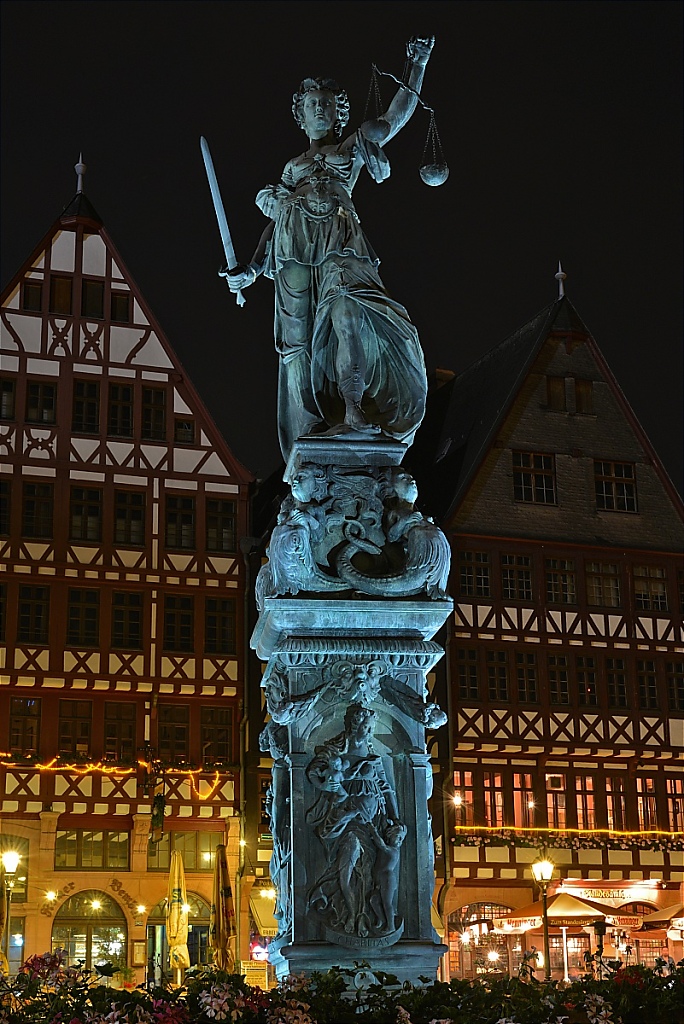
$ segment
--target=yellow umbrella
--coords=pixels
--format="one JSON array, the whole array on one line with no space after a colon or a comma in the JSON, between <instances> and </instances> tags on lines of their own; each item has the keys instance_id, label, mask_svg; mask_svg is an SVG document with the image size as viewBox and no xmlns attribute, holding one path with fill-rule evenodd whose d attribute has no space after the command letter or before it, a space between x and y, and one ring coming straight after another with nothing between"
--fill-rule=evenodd
<instances>
[{"instance_id":1,"label":"yellow umbrella","mask_svg":"<svg viewBox=\"0 0 684 1024\"><path fill-rule=\"evenodd\" d=\"M166 913L166 934L169 950L171 967L177 972L179 981L181 969L191 966L187 947L188 927L188 909L184 869L181 855L179 851L173 850L171 857Z\"/></svg>"},{"instance_id":2,"label":"yellow umbrella","mask_svg":"<svg viewBox=\"0 0 684 1024\"><path fill-rule=\"evenodd\" d=\"M228 870L225 845L220 845L216 848L209 936L209 945L214 951L215 964L222 970L228 970L233 964L233 959L229 950L230 938L236 934L235 914L232 890Z\"/></svg>"}]
</instances>

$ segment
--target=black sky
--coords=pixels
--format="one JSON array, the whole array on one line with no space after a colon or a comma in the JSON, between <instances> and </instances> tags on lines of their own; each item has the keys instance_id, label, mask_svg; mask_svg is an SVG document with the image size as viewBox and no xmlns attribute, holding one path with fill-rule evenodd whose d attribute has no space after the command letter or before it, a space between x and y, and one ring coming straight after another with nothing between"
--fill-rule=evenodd
<instances>
[{"instance_id":1,"label":"black sky","mask_svg":"<svg viewBox=\"0 0 684 1024\"><path fill-rule=\"evenodd\" d=\"M556 297L555 267L560 257L568 275L567 292L593 334L679 490L682 486L681 201L681 4L673 2L560 2L311 0L188 2L18 2L3 0L2 15L2 284L12 276L76 190L73 166L81 149L88 168L85 190L236 456L261 477L279 461L275 424L276 357L272 346L272 285L259 280L240 311L216 272L223 259L198 145L200 133L210 140L239 259L248 259L265 222L252 200L260 186L278 180L285 161L304 149L305 139L290 117L291 94L303 76L322 74L339 78L351 94L353 128L363 116L372 62L401 75L405 41L414 33L434 32L438 39L422 91L433 106L452 174L443 188L427 188L417 175L428 121L421 110L388 148L393 176L379 187L363 175L354 197L366 231L381 258L385 285L408 309L419 329L428 365L463 369ZM382 98L392 96L385 79Z\"/></svg>"}]
</instances>

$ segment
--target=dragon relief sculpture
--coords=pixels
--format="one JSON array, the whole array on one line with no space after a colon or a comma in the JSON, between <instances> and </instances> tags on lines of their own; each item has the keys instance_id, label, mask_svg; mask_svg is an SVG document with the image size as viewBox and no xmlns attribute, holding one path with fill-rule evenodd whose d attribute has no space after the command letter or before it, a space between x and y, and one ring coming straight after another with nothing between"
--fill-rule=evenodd
<instances>
[{"instance_id":1,"label":"dragon relief sculpture","mask_svg":"<svg viewBox=\"0 0 684 1024\"><path fill-rule=\"evenodd\" d=\"M432 520L423 516L415 507L418 494L414 478L401 467L362 471L303 464L291 481L291 493L283 502L267 553L268 561L260 570L256 585L257 604L261 612L266 597L288 594L352 591L378 597L406 597L424 594L431 599L445 599L450 565L450 549L445 536Z\"/></svg>"}]
</instances>

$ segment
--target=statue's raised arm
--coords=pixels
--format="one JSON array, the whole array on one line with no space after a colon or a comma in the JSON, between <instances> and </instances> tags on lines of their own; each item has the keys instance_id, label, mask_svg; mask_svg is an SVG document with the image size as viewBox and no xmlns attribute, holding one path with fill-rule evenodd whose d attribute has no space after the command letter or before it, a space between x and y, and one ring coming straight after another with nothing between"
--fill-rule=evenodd
<instances>
[{"instance_id":1,"label":"statue's raised arm","mask_svg":"<svg viewBox=\"0 0 684 1024\"><path fill-rule=\"evenodd\" d=\"M416 108L424 77L427 63L429 59L435 42L434 37L414 37L407 44L408 77L406 83L399 88L385 112L377 118L363 123L360 128L362 135L367 139L380 145L385 144L407 123Z\"/></svg>"}]
</instances>

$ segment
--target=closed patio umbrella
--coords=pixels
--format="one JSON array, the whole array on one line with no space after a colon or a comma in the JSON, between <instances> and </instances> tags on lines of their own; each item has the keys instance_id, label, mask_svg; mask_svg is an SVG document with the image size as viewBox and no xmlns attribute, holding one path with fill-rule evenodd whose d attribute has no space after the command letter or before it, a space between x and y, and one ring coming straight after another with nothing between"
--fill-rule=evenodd
<instances>
[{"instance_id":1,"label":"closed patio umbrella","mask_svg":"<svg viewBox=\"0 0 684 1024\"><path fill-rule=\"evenodd\" d=\"M188 908L183 861L179 851L173 850L171 857L166 913L166 935L169 948L170 963L176 974L176 981L180 984L181 970L190 966L190 960L187 946L188 928Z\"/></svg>"},{"instance_id":2,"label":"closed patio umbrella","mask_svg":"<svg viewBox=\"0 0 684 1024\"><path fill-rule=\"evenodd\" d=\"M0 975L5 974L9 974L9 965L4 954L5 940L5 928L10 929L10 923L8 919L8 913L4 867L0 861Z\"/></svg>"},{"instance_id":3,"label":"closed patio umbrella","mask_svg":"<svg viewBox=\"0 0 684 1024\"><path fill-rule=\"evenodd\" d=\"M220 845L216 848L209 936L209 945L214 951L214 960L219 969L227 970L233 966L233 957L229 948L231 937L236 934L235 913L232 890L229 877L225 845Z\"/></svg>"}]
</instances>

